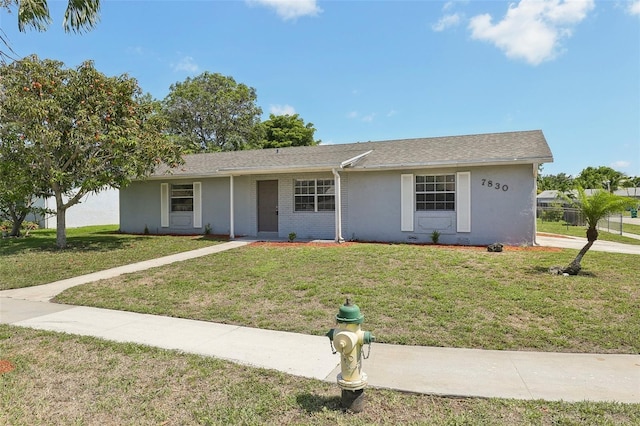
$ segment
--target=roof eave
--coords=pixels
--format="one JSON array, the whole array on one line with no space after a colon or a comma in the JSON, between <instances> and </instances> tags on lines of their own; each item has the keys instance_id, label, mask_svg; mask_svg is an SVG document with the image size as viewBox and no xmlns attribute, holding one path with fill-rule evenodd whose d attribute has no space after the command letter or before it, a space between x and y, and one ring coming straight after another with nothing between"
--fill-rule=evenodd
<instances>
[{"instance_id":1,"label":"roof eave","mask_svg":"<svg viewBox=\"0 0 640 426\"><path fill-rule=\"evenodd\" d=\"M493 159L469 161L439 161L419 163L385 164L369 166L355 166L349 169L353 171L364 170L398 170L419 169L432 168L455 167L467 167L490 166L518 165L529 164L537 164L553 162L553 157L530 157L532 158L512 159Z\"/></svg>"}]
</instances>

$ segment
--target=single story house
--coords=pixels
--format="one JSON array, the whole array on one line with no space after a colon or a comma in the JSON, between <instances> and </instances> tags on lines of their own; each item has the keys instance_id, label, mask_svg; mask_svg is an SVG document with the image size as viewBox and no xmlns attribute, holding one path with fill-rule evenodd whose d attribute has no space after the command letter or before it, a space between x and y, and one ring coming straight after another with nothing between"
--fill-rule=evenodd
<instances>
[{"instance_id":1,"label":"single story house","mask_svg":"<svg viewBox=\"0 0 640 426\"><path fill-rule=\"evenodd\" d=\"M263 239L285 239L294 232L298 239L318 239L426 243L431 242L433 231L439 232L439 242L447 244L482 245L498 242L516 245L535 243L536 226L536 178L539 164L553 161L552 154L541 130L413 139L186 155L184 165L172 169L162 166L146 179L135 181L120 191L120 230L133 233L200 234L206 232Z\"/></svg>"}]
</instances>

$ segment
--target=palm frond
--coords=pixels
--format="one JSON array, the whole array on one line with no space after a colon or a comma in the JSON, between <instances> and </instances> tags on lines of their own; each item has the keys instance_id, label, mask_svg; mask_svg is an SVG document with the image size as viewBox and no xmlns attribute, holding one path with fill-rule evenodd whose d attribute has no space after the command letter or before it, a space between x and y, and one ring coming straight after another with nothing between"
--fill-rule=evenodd
<instances>
[{"instance_id":1,"label":"palm frond","mask_svg":"<svg viewBox=\"0 0 640 426\"><path fill-rule=\"evenodd\" d=\"M80 32L94 28L99 21L100 0L69 0L67 8L65 12L63 24L64 30L67 32Z\"/></svg>"},{"instance_id":2,"label":"palm frond","mask_svg":"<svg viewBox=\"0 0 640 426\"><path fill-rule=\"evenodd\" d=\"M24 32L26 28L30 27L38 31L45 31L51 22L48 6L46 0L20 0L18 4L18 28L20 32Z\"/></svg>"}]
</instances>

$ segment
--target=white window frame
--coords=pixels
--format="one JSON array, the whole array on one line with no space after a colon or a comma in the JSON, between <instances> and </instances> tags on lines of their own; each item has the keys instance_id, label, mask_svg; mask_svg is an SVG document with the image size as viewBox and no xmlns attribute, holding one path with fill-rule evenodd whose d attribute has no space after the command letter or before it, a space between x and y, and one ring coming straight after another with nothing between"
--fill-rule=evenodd
<instances>
[{"instance_id":1,"label":"white window frame","mask_svg":"<svg viewBox=\"0 0 640 426\"><path fill-rule=\"evenodd\" d=\"M293 192L294 194L294 212L298 213L323 212L335 212L335 205L336 201L335 188L336 188L334 179L295 179ZM318 200L323 197L333 198L333 208L320 208L322 202ZM308 205L313 204L313 210L309 209L303 209L299 210L298 206L304 204ZM323 188L328 188L326 192L319 193L319 189ZM298 202L298 199L307 198L306 203L302 202ZM297 184L307 183L303 186ZM302 191L299 194L298 190Z\"/></svg>"},{"instance_id":2,"label":"white window frame","mask_svg":"<svg viewBox=\"0 0 640 426\"><path fill-rule=\"evenodd\" d=\"M415 176L415 207L416 211L437 211L441 212L446 211L456 211L456 173L447 173L445 174L421 174ZM421 200L431 195L435 198L432 200ZM425 208L418 208L422 204ZM433 208L426 208L428 206L433 206ZM443 208L438 208L441 204ZM436 198L445 198L440 200Z\"/></svg>"},{"instance_id":3,"label":"white window frame","mask_svg":"<svg viewBox=\"0 0 640 426\"><path fill-rule=\"evenodd\" d=\"M172 213L183 212L193 212L195 209L194 203L195 199L194 194L194 183L172 183L170 187L170 210ZM176 209L176 207L183 204L174 204L174 200L187 200L191 199L191 204L184 204L184 206L188 208L182 209Z\"/></svg>"}]
</instances>

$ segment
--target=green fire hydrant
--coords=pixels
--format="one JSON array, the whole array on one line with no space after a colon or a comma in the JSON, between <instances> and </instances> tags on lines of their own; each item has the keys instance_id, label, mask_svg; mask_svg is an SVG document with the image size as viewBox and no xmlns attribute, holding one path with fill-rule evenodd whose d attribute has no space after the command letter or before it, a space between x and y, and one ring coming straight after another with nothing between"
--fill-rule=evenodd
<instances>
[{"instance_id":1,"label":"green fire hydrant","mask_svg":"<svg viewBox=\"0 0 640 426\"><path fill-rule=\"evenodd\" d=\"M361 330L361 325L364 320L364 316L357 305L353 304L350 298L347 298L345 304L341 306L336 317L336 328L331 329L327 334L331 342L333 353L341 353L341 371L337 377L337 383L342 390L341 403L342 407L353 412L361 412L364 407L364 389L367 384L367 375L362 369L362 360L369 357L371 345L375 338L370 332ZM369 351L364 358L362 349L365 344L369 344Z\"/></svg>"}]
</instances>

